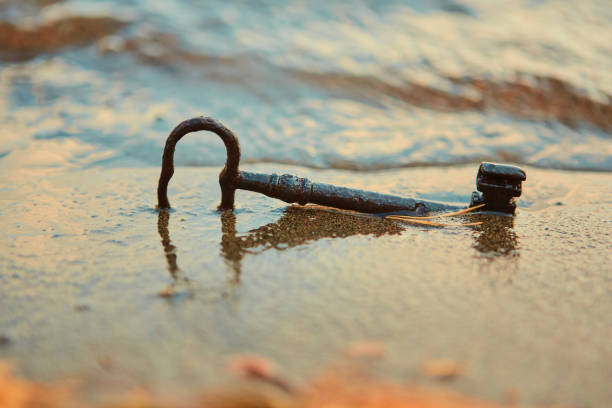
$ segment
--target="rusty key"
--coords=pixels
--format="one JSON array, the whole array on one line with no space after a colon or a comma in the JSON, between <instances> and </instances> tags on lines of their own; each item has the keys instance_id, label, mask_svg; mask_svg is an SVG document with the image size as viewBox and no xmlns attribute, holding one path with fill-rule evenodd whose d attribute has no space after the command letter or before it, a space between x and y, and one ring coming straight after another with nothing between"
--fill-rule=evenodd
<instances>
[{"instance_id":1,"label":"rusty key","mask_svg":"<svg viewBox=\"0 0 612 408\"><path fill-rule=\"evenodd\" d=\"M302 205L310 203L367 213L400 213L419 216L434 212L459 209L458 207L440 203L413 199L314 182L307 179L287 174L282 175L254 173L239 170L240 146L237 138L232 131L216 120L208 117L198 117L181 122L168 136L163 153L162 166L157 192L159 208L171 208L167 196L167 186L174 172L174 154L176 143L188 133L205 130L217 134L224 142L227 153L226 163L219 176L221 191L221 204L217 207L221 210L233 209L236 189L254 191L290 203L298 203ZM483 210L514 214L516 207L515 199L521 195L522 183L526 178L525 172L516 166L504 165L484 162L480 166L477 177L477 192L472 193L471 205L484 204Z\"/></svg>"}]
</instances>

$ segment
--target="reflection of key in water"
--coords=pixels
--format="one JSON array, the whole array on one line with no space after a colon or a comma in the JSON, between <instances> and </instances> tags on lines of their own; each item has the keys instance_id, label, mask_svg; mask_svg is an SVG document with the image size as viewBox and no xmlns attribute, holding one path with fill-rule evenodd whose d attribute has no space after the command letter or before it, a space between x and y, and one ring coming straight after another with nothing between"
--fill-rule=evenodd
<instances>
[{"instance_id":1,"label":"reflection of key in water","mask_svg":"<svg viewBox=\"0 0 612 408\"><path fill-rule=\"evenodd\" d=\"M171 242L169 227L170 212L166 210L159 210L158 221L158 230L167 263L167 268L173 281L168 286L157 293L158 297L175 299L181 297L194 298L197 293L199 299L207 301L215 301L220 296L225 297L229 294L229 289L225 283L221 286L210 286L206 285L206 287L199 286L197 281L191 281L178 265L178 248ZM225 212L222 215L222 221L225 217L234 216L232 212ZM236 275L229 282L231 287L238 281ZM181 285L185 290L180 290ZM235 220L233 225L235 226Z\"/></svg>"},{"instance_id":2,"label":"reflection of key in water","mask_svg":"<svg viewBox=\"0 0 612 408\"><path fill-rule=\"evenodd\" d=\"M519 240L514 228L514 216L504 216L493 214L475 214L470 216L470 221L482 222L482 224L472 227L474 231L474 243L473 247L479 252L481 258L486 258L485 262L479 264L490 275L494 275L499 279L506 281L511 281L512 277L518 270L518 263L520 255L519 246ZM501 268L499 267L499 262L503 262L509 264ZM501 271L507 271L500 276Z\"/></svg>"},{"instance_id":3,"label":"reflection of key in water","mask_svg":"<svg viewBox=\"0 0 612 408\"><path fill-rule=\"evenodd\" d=\"M399 234L405 229L401 225L381 217L317 206L290 206L285 209L281 217L275 222L254 229L243 235L238 234L236 228L236 216L233 211L224 211L221 215L222 228L221 253L229 267L234 271L236 281L239 281L242 265L242 260L246 254L256 254L270 249L283 250L316 241L325 238L344 238L355 235L370 235L377 236Z\"/></svg>"},{"instance_id":4,"label":"reflection of key in water","mask_svg":"<svg viewBox=\"0 0 612 408\"><path fill-rule=\"evenodd\" d=\"M171 241L168 227L169 225L170 213L166 210L160 210L158 217L158 233L159 233L167 262L167 267L173 281L168 287L158 292L158 296L163 297L170 297L176 295L176 284L184 283L188 286L190 282L178 265L177 260L176 248Z\"/></svg>"}]
</instances>

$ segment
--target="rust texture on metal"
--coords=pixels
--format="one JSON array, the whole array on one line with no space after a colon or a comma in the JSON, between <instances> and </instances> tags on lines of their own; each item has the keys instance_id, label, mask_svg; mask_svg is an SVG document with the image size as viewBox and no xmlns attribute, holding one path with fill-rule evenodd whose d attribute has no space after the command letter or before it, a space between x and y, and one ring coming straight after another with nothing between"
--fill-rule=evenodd
<instances>
[{"instance_id":1,"label":"rust texture on metal","mask_svg":"<svg viewBox=\"0 0 612 408\"><path fill-rule=\"evenodd\" d=\"M368 213L382 213L401 212L416 215L421 215L433 211L445 210L452 207L442 204L418 200L373 192L336 186L329 184L313 182L307 179L287 174L282 175L253 173L240 171L235 184L237 188L261 193L271 197L279 199L288 203L297 203L302 205L311 203L349 210Z\"/></svg>"},{"instance_id":2,"label":"rust texture on metal","mask_svg":"<svg viewBox=\"0 0 612 408\"><path fill-rule=\"evenodd\" d=\"M233 132L215 119L207 117L198 117L183 121L177 126L168 137L165 146L162 159L162 167L157 191L159 208L170 208L170 204L167 196L167 186L174 173L174 158L175 146L182 137L189 133L205 130L217 134L223 141L225 145L227 153L227 157L225 166L219 176L222 198L219 209L232 209L234 205L235 188L234 181L238 174L238 167L240 159L240 146L237 138Z\"/></svg>"},{"instance_id":3,"label":"rust texture on metal","mask_svg":"<svg viewBox=\"0 0 612 408\"><path fill-rule=\"evenodd\" d=\"M413 199L314 182L307 179L287 174L282 175L253 173L239 170L240 150L238 139L232 131L214 119L206 117L199 117L183 121L172 131L167 140L163 154L161 172L158 187L158 208L171 208L167 196L167 187L174 171L174 154L176 143L188 133L205 130L215 133L223 140L227 151L227 158L225 166L219 176L222 198L218 208L222 210L233 209L235 190L240 189L257 192L290 203L298 203L302 205L310 203L367 213L387 213L400 212L411 215L424 215L430 212L458 209L458 207L439 203ZM477 187L482 194L475 192L472 197L472 204L486 204L485 209L513 214L516 208L514 198L521 195L521 183L526 177L524 172L518 167L491 163L482 163L477 178Z\"/></svg>"},{"instance_id":4,"label":"rust texture on metal","mask_svg":"<svg viewBox=\"0 0 612 408\"><path fill-rule=\"evenodd\" d=\"M472 196L471 206L480 204L484 204L483 211L494 211L512 214L516 211L516 197L520 196L522 192L522 182L526 180L526 175L523 170L515 166L484 162L480 166L477 174L476 185L478 192L474 192Z\"/></svg>"}]
</instances>

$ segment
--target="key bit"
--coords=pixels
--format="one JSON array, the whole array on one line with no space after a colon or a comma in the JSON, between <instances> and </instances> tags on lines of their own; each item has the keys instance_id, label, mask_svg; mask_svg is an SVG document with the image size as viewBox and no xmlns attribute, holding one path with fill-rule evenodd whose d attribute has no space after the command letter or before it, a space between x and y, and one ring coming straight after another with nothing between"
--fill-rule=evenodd
<instances>
[{"instance_id":1,"label":"key bit","mask_svg":"<svg viewBox=\"0 0 612 408\"><path fill-rule=\"evenodd\" d=\"M520 196L522 192L522 182L526 180L526 175L523 170L515 166L499 164L487 162L482 162L479 168L476 179L476 185L478 192L473 192L470 206L484 204L483 210L514 214L516 207L516 197Z\"/></svg>"}]
</instances>

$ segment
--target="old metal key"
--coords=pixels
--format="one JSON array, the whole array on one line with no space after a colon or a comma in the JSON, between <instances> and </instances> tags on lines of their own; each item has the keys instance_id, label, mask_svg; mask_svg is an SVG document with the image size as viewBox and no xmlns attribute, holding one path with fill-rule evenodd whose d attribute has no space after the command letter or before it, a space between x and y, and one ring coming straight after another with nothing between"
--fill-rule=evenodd
<instances>
[{"instance_id":1,"label":"old metal key","mask_svg":"<svg viewBox=\"0 0 612 408\"><path fill-rule=\"evenodd\" d=\"M218 208L222 210L233 209L234 205L235 190L240 189L258 192L289 203L298 203L302 205L310 203L367 213L400 213L419 216L434 212L458 209L446 204L413 199L314 182L307 179L287 174L282 175L254 173L239 170L240 150L238 139L232 131L216 120L206 117L198 117L181 122L168 136L163 154L161 172L157 191L159 208L171 208L167 196L167 186L174 172L174 153L176 144L185 134L203 130L214 132L223 140L227 153L226 163L219 176L221 191L221 202ZM516 207L515 198L521 195L522 183L526 178L525 172L516 166L504 165L484 162L480 165L477 177L477 192L473 192L471 205L484 204L483 210L514 214Z\"/></svg>"}]
</instances>

